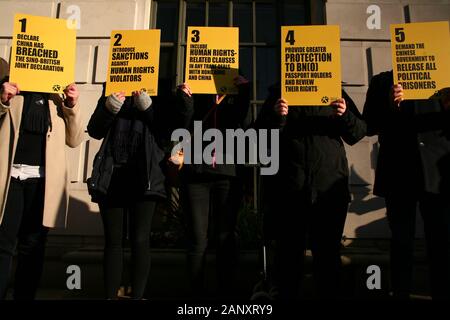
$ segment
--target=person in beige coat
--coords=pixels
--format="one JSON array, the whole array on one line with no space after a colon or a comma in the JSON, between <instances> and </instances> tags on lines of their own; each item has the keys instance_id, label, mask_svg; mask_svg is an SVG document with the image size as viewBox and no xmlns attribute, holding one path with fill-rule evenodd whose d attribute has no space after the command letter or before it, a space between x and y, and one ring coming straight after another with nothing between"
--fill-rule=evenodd
<instances>
[{"instance_id":1,"label":"person in beige coat","mask_svg":"<svg viewBox=\"0 0 450 320\"><path fill-rule=\"evenodd\" d=\"M11 83L6 79L0 80L0 254L0 299L5 299L13 255L17 247L18 254L14 285L14 299L34 299L43 268L45 244L48 230L55 227L65 227L69 197L67 164L65 150L65 146L76 147L82 142L83 130L78 100L79 92L75 84L71 84L65 89L63 97L55 94L28 92L21 92L19 84Z\"/></svg>"}]
</instances>

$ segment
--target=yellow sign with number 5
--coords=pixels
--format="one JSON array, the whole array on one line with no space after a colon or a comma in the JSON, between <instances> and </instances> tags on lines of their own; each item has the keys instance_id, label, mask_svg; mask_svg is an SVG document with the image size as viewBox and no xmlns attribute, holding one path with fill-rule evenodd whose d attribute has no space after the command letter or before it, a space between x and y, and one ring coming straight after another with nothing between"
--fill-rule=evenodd
<instances>
[{"instance_id":1,"label":"yellow sign with number 5","mask_svg":"<svg viewBox=\"0 0 450 320\"><path fill-rule=\"evenodd\" d=\"M442 22L431 22L399 24L391 25L391 43L394 83L403 85L404 100L413 99L427 99L433 96L441 89L450 87L450 47L449 24L447 20Z\"/></svg>"}]
</instances>

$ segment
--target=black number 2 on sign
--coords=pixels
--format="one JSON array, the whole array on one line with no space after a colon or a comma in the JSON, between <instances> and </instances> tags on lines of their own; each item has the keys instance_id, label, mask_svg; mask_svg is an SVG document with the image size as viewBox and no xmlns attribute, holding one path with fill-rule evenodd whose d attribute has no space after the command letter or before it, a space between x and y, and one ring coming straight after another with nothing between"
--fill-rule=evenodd
<instances>
[{"instance_id":1,"label":"black number 2 on sign","mask_svg":"<svg viewBox=\"0 0 450 320\"><path fill-rule=\"evenodd\" d=\"M114 44L114 46L121 46L121 43L120 42L122 38L122 35L118 33L114 35L114 37L116 40Z\"/></svg>"}]
</instances>

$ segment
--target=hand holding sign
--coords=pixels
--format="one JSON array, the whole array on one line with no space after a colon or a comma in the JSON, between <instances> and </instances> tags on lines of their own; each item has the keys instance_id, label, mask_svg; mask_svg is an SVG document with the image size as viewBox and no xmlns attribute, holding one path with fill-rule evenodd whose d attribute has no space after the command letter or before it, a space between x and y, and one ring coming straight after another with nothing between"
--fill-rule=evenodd
<instances>
[{"instance_id":1,"label":"hand holding sign","mask_svg":"<svg viewBox=\"0 0 450 320\"><path fill-rule=\"evenodd\" d=\"M240 75L238 76L233 79L234 80L234 84L237 88L238 87L242 85L250 83L249 82L246 78Z\"/></svg>"},{"instance_id":2,"label":"hand holding sign","mask_svg":"<svg viewBox=\"0 0 450 320\"><path fill-rule=\"evenodd\" d=\"M72 108L74 106L78 103L79 96L79 92L77 87L75 83L72 83L64 89L65 99L65 103L66 107Z\"/></svg>"},{"instance_id":3,"label":"hand holding sign","mask_svg":"<svg viewBox=\"0 0 450 320\"><path fill-rule=\"evenodd\" d=\"M107 97L105 104L106 107L111 113L116 114L119 112L125 100L125 92L122 91L118 93L113 93Z\"/></svg>"},{"instance_id":4,"label":"hand holding sign","mask_svg":"<svg viewBox=\"0 0 450 320\"><path fill-rule=\"evenodd\" d=\"M179 86L178 85L178 89L185 93L188 97L192 97L192 92L189 85L186 83L184 83Z\"/></svg>"},{"instance_id":5,"label":"hand holding sign","mask_svg":"<svg viewBox=\"0 0 450 320\"><path fill-rule=\"evenodd\" d=\"M332 105L335 109L335 115L340 116L341 116L345 113L347 108L346 107L346 103L345 99L341 98L339 98L331 103L331 107Z\"/></svg>"},{"instance_id":6,"label":"hand holding sign","mask_svg":"<svg viewBox=\"0 0 450 320\"><path fill-rule=\"evenodd\" d=\"M281 98L282 99L278 99L274 107L275 113L281 116L287 116L288 112L288 107L289 109L288 103L285 99Z\"/></svg>"},{"instance_id":7,"label":"hand holding sign","mask_svg":"<svg viewBox=\"0 0 450 320\"><path fill-rule=\"evenodd\" d=\"M6 82L2 84L1 93L1 103L5 105L9 105L9 101L20 92L20 90L17 84L8 82Z\"/></svg>"},{"instance_id":8,"label":"hand holding sign","mask_svg":"<svg viewBox=\"0 0 450 320\"><path fill-rule=\"evenodd\" d=\"M135 91L132 93L134 101L134 103L138 110L142 111L146 111L152 104L152 100L151 98L145 91L141 90L142 91Z\"/></svg>"},{"instance_id":9,"label":"hand holding sign","mask_svg":"<svg viewBox=\"0 0 450 320\"><path fill-rule=\"evenodd\" d=\"M393 85L390 91L390 101L396 108L400 107L400 103L404 100L404 92L402 86L403 85L397 84L395 85Z\"/></svg>"}]
</instances>

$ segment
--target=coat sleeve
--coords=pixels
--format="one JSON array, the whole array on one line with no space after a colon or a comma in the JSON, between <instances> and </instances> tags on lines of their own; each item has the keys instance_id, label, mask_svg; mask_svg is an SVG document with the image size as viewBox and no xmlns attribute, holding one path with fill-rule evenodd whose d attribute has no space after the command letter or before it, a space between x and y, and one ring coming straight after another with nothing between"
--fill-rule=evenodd
<instances>
[{"instance_id":1,"label":"coat sleeve","mask_svg":"<svg viewBox=\"0 0 450 320\"><path fill-rule=\"evenodd\" d=\"M115 118L115 115L107 110L105 105L106 101L105 92L105 85L103 89L102 95L98 101L96 108L93 114L91 116L87 128L89 136L96 139L103 139L106 135L113 122Z\"/></svg>"},{"instance_id":2,"label":"coat sleeve","mask_svg":"<svg viewBox=\"0 0 450 320\"><path fill-rule=\"evenodd\" d=\"M4 116L8 111L9 113L10 106L4 105L0 100L0 118ZM1 85L9 80L9 77L6 77L0 80L0 86L3 86Z\"/></svg>"},{"instance_id":3,"label":"coat sleeve","mask_svg":"<svg viewBox=\"0 0 450 320\"><path fill-rule=\"evenodd\" d=\"M392 72L384 72L373 77L370 83L366 96L366 98L363 110L363 118L366 122L367 126L367 136L379 135L394 130L403 122L404 117L401 118L400 109L389 103L390 86L392 85Z\"/></svg>"},{"instance_id":4,"label":"coat sleeve","mask_svg":"<svg viewBox=\"0 0 450 320\"><path fill-rule=\"evenodd\" d=\"M189 129L194 115L194 101L193 97L190 97L181 90L177 88L175 106L175 111L173 119L175 128L180 128Z\"/></svg>"},{"instance_id":5,"label":"coat sleeve","mask_svg":"<svg viewBox=\"0 0 450 320\"><path fill-rule=\"evenodd\" d=\"M79 104L75 104L71 109L63 105L62 108L65 120L66 141L66 145L72 148L79 146L83 140L84 128L82 124L81 113Z\"/></svg>"},{"instance_id":6,"label":"coat sleeve","mask_svg":"<svg viewBox=\"0 0 450 320\"><path fill-rule=\"evenodd\" d=\"M72 107L65 106L64 101L60 95L50 94L49 98L56 106L64 119L65 125L65 141L66 145L72 148L75 148L79 146L83 140L84 132L84 127L82 123L81 110L79 103L78 103Z\"/></svg>"},{"instance_id":7,"label":"coat sleeve","mask_svg":"<svg viewBox=\"0 0 450 320\"><path fill-rule=\"evenodd\" d=\"M245 128L249 126L249 124L247 120L250 106L250 96L251 84L250 82L240 85L238 89L238 93L235 97L235 100L232 106L227 106L224 110L226 113L226 120L227 126L237 128Z\"/></svg>"},{"instance_id":8,"label":"coat sleeve","mask_svg":"<svg viewBox=\"0 0 450 320\"><path fill-rule=\"evenodd\" d=\"M359 141L366 135L367 130L367 126L355 104L351 98L345 93L347 92L342 91L344 100L345 98L347 108L346 112L341 116L340 121L340 129L342 138L347 144L352 145L356 144Z\"/></svg>"},{"instance_id":9,"label":"coat sleeve","mask_svg":"<svg viewBox=\"0 0 450 320\"><path fill-rule=\"evenodd\" d=\"M0 102L0 118L4 116L4 114L5 116L8 111L9 113L10 106L4 105L4 104Z\"/></svg>"}]
</instances>

